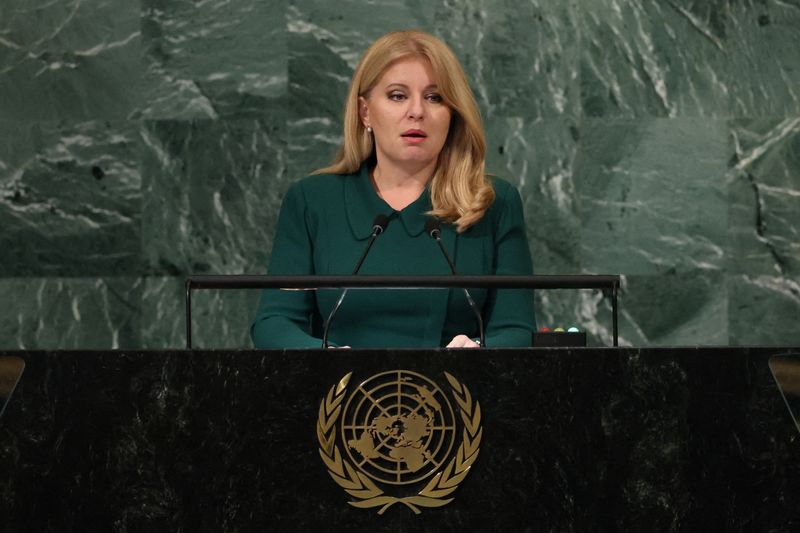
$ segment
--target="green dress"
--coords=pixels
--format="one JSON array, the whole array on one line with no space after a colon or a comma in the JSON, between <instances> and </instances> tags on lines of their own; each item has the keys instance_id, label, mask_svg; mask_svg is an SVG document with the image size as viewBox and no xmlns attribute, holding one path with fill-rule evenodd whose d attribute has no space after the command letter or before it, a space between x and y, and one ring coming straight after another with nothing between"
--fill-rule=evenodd
<instances>
[{"instance_id":1,"label":"green dress","mask_svg":"<svg viewBox=\"0 0 800 533\"><path fill-rule=\"evenodd\" d=\"M358 173L347 175L314 175L301 180L289 189L283 201L276 231L269 270L272 275L350 275L367 244L376 214L386 214L390 219L388 227L376 240L360 271L359 275L448 275L450 269L436 242L424 231L428 211L432 208L428 189L414 202L399 212L394 210L376 194L365 164ZM476 320L461 289L363 289L349 290L329 330L329 344L356 347L444 347L455 335L464 334L476 339L479 334ZM460 235L449 223L441 226L443 243L456 264L457 273L464 275L510 274L532 274L532 269L520 196L515 188L505 181L493 179L496 199L480 221ZM256 348L320 348L324 321L340 295L341 290L281 291L272 289L263 291L256 317L251 327L251 337ZM535 323L532 291L516 289L495 290L469 289L483 315L487 347L530 346Z\"/></svg>"}]
</instances>

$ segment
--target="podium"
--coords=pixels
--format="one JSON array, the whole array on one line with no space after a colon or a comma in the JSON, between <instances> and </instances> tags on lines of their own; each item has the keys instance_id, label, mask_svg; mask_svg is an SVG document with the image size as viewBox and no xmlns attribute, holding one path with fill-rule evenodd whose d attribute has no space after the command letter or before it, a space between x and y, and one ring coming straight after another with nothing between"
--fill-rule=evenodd
<instances>
[{"instance_id":1,"label":"podium","mask_svg":"<svg viewBox=\"0 0 800 533\"><path fill-rule=\"evenodd\" d=\"M788 530L800 523L800 436L769 371L769 357L796 348L584 348L441 350L3 352L25 360L25 373L0 420L0 531L124 530L249 531L382 531L701 530ZM397 478L411 483L391 484L381 470L392 457L398 465ZM393 410L393 386L405 407ZM414 500L437 477L425 500Z\"/></svg>"}]
</instances>

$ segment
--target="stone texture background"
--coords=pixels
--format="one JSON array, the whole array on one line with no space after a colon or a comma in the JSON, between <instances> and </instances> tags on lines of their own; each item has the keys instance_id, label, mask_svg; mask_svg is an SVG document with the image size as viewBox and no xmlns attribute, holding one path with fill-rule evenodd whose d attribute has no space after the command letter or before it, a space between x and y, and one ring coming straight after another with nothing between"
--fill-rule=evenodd
<instances>
[{"instance_id":1,"label":"stone texture background","mask_svg":"<svg viewBox=\"0 0 800 533\"><path fill-rule=\"evenodd\" d=\"M340 139L340 113L349 78L362 51L377 37L390 30L415 27L437 34L450 44L466 68L483 113L489 141L489 170L517 185L523 196L537 273L622 273L621 342L637 346L731 344L799 345L800 337L800 0L376 0L372 1L282 0L4 0L0 5L0 321L0 348L179 348L183 346L183 276L189 273L262 273L267 265L279 204L288 185L329 160ZM247 328L256 303L257 291L230 293L208 291L195 294L195 342L202 347L249 347ZM610 344L610 304L593 290L538 293L540 325L578 325L589 330L591 344Z\"/></svg>"}]
</instances>

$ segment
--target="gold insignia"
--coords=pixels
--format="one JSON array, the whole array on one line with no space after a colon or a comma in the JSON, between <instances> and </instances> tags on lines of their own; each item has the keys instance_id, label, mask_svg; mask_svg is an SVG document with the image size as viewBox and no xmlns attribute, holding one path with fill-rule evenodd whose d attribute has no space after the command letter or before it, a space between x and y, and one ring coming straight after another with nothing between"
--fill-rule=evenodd
<instances>
[{"instance_id":1,"label":"gold insignia","mask_svg":"<svg viewBox=\"0 0 800 533\"><path fill-rule=\"evenodd\" d=\"M417 514L424 508L440 507L453 501L451 495L465 478L478 455L482 436L480 404L474 402L468 389L448 373L444 373L458 408L457 416L447 395L435 382L420 374L404 370L395 370L378 374L365 380L347 396L347 388L352 372L346 375L332 387L320 404L317 431L320 455L334 481L354 498L349 504L361 508L379 508L378 515L397 503L404 504ZM461 441L454 455L452 451L458 432L457 426L461 426Z\"/></svg>"}]
</instances>

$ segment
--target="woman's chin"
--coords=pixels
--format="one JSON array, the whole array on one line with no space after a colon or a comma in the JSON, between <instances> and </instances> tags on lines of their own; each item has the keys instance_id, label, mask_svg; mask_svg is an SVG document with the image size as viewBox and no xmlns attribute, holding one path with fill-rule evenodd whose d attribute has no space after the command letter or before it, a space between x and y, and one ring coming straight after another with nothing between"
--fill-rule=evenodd
<instances>
[{"instance_id":1,"label":"woman's chin","mask_svg":"<svg viewBox=\"0 0 800 533\"><path fill-rule=\"evenodd\" d=\"M429 152L420 150L404 150L402 153L398 154L394 157L388 157L387 159L391 160L394 165L404 165L425 166L436 162L437 157L430 154Z\"/></svg>"}]
</instances>

